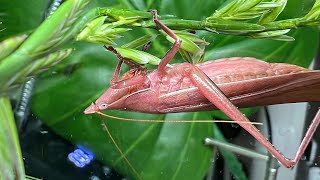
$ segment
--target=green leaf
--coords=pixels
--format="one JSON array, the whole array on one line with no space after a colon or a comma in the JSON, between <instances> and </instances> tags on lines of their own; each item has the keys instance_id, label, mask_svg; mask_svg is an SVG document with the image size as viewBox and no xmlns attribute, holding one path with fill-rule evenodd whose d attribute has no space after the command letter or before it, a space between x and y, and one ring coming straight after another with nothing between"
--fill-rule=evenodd
<instances>
[{"instance_id":1,"label":"green leaf","mask_svg":"<svg viewBox=\"0 0 320 180\"><path fill-rule=\"evenodd\" d=\"M23 180L25 176L24 168L21 151L20 149L19 140L11 106L8 96L2 95L0 98L0 125L1 129L0 134L0 159L1 163L0 168L0 179L6 179L10 180L12 179Z\"/></svg>"},{"instance_id":2,"label":"green leaf","mask_svg":"<svg viewBox=\"0 0 320 180\"><path fill-rule=\"evenodd\" d=\"M320 1L318 0L317 0L312 8L307 15L304 15L306 16L302 18L305 22L306 20L305 24L309 24L307 23L311 24L315 22L315 21L318 22L320 21Z\"/></svg>"},{"instance_id":3,"label":"green leaf","mask_svg":"<svg viewBox=\"0 0 320 180\"><path fill-rule=\"evenodd\" d=\"M4 86L8 81L12 81L11 78L13 76L34 60L49 53L53 48L64 42L64 38L70 38L71 34L67 33L72 30L72 25L80 16L89 2L88 0L70 0L62 4L53 15L46 19L21 45L18 49L11 54L0 63L0 86Z\"/></svg>"},{"instance_id":4,"label":"green leaf","mask_svg":"<svg viewBox=\"0 0 320 180\"><path fill-rule=\"evenodd\" d=\"M284 30L269 31L258 33L252 33L248 35L251 37L258 38L263 39L261 38L266 38L275 40L288 41L292 41L296 40L292 37L285 35L286 34L290 31L290 29L286 29Z\"/></svg>"},{"instance_id":5,"label":"green leaf","mask_svg":"<svg viewBox=\"0 0 320 180\"><path fill-rule=\"evenodd\" d=\"M14 36L18 34L25 34L29 32L38 26L43 20L45 12L50 3L49 1L37 0L30 1L27 3L23 3L26 1L18 0L0 0L0 23L1 21L0 28L1 32L0 35L0 39L3 40L11 36Z\"/></svg>"},{"instance_id":6,"label":"green leaf","mask_svg":"<svg viewBox=\"0 0 320 180\"><path fill-rule=\"evenodd\" d=\"M85 41L95 43L101 43L107 45L112 45L116 44L112 40L122 37L118 34L131 30L130 28L115 28L118 26L124 25L128 25L133 23L138 20L136 18L132 18L122 19L115 22L109 23L105 23L106 19L107 21L107 16L102 16L92 20L92 21L86 24L86 27L77 35L76 40L77 41Z\"/></svg>"},{"instance_id":7,"label":"green leaf","mask_svg":"<svg viewBox=\"0 0 320 180\"><path fill-rule=\"evenodd\" d=\"M126 48L122 48L118 47L119 48L115 48L120 55L125 58L132 60L137 63L140 64L144 65L145 64L157 65L160 63L161 59L146 52L133 49Z\"/></svg>"},{"instance_id":8,"label":"green leaf","mask_svg":"<svg viewBox=\"0 0 320 180\"><path fill-rule=\"evenodd\" d=\"M144 36L143 36L139 38L128 43L121 46L123 48L129 48L134 49L142 46L149 42L153 42L151 41L154 40L156 37L156 35L146 35Z\"/></svg>"},{"instance_id":9,"label":"green leaf","mask_svg":"<svg viewBox=\"0 0 320 180\"><path fill-rule=\"evenodd\" d=\"M22 35L20 36L16 36L9 38L5 40L0 43L0 61L4 58L8 56L11 53L25 40L27 36L26 35Z\"/></svg>"},{"instance_id":10,"label":"green leaf","mask_svg":"<svg viewBox=\"0 0 320 180\"><path fill-rule=\"evenodd\" d=\"M279 42L271 40L264 40L250 39L239 37L232 38L230 37L216 36L214 40L216 43L216 47L208 47L206 54L206 59L216 59L226 57L245 56L249 57L253 57L270 62L275 63L273 62L289 63L294 64L305 67L309 66L316 53L317 49L318 37L318 30L314 28L302 28L293 31L289 34L296 40L292 42ZM212 38L210 35L205 37ZM211 41L207 39L208 43Z\"/></svg>"},{"instance_id":11,"label":"green leaf","mask_svg":"<svg viewBox=\"0 0 320 180\"><path fill-rule=\"evenodd\" d=\"M56 52L50 54L43 58L37 60L23 69L12 77L11 80L6 83L6 85L0 88L1 90L5 90L11 88L16 87L20 85L24 82L30 79L30 78L47 70L51 67L55 65L65 58L71 54L72 50L73 49L63 49L65 50L60 50Z\"/></svg>"},{"instance_id":12,"label":"green leaf","mask_svg":"<svg viewBox=\"0 0 320 180\"><path fill-rule=\"evenodd\" d=\"M201 49L198 45L200 45L204 46L210 44L208 43L194 35L193 35L190 33L182 31L173 31L182 41L182 43L180 48L193 54L195 54L202 50ZM166 36L167 40L174 44L175 40L168 35L163 31L161 31L162 34Z\"/></svg>"},{"instance_id":13,"label":"green leaf","mask_svg":"<svg viewBox=\"0 0 320 180\"><path fill-rule=\"evenodd\" d=\"M267 12L262 15L259 21L259 24L263 24L271 22L275 20L284 9L287 3L287 0L273 0L273 2L275 2L279 4L279 6Z\"/></svg>"},{"instance_id":14,"label":"green leaf","mask_svg":"<svg viewBox=\"0 0 320 180\"><path fill-rule=\"evenodd\" d=\"M98 28L102 26L107 17L108 16L100 16L102 17L97 17L99 18L94 19L88 23L87 23L85 28L77 35L76 40L78 41L87 39L88 37L96 32Z\"/></svg>"},{"instance_id":15,"label":"green leaf","mask_svg":"<svg viewBox=\"0 0 320 180\"><path fill-rule=\"evenodd\" d=\"M278 9L278 7L282 4L279 4L273 1L274 2L268 2L266 3L261 0L252 0L248 1L240 0L234 0L219 10L214 13L211 17L214 18L224 19L233 20L249 20L254 19L261 16L269 11L276 11L275 8Z\"/></svg>"}]
</instances>

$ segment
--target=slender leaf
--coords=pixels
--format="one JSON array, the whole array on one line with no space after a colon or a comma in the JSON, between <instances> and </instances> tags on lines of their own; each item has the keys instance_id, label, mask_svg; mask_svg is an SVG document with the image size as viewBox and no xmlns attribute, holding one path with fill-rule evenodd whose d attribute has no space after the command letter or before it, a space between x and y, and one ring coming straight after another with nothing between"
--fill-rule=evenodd
<instances>
[{"instance_id":1,"label":"slender leaf","mask_svg":"<svg viewBox=\"0 0 320 180\"><path fill-rule=\"evenodd\" d=\"M148 53L141 51L133 49L125 48L115 48L118 52L119 53L125 58L130 59L139 64L147 64L158 65L160 63L161 59Z\"/></svg>"},{"instance_id":2,"label":"slender leaf","mask_svg":"<svg viewBox=\"0 0 320 180\"><path fill-rule=\"evenodd\" d=\"M27 36L25 35L20 35L22 36L17 36L9 38L5 40L0 43L0 61L4 58L8 56L11 53L25 40Z\"/></svg>"},{"instance_id":3,"label":"slender leaf","mask_svg":"<svg viewBox=\"0 0 320 180\"><path fill-rule=\"evenodd\" d=\"M13 76L27 65L31 63L37 56L45 51L50 49L62 42L65 37L67 32L71 29L71 25L79 18L85 7L89 1L87 0L71 0L64 3L54 14L44 21L38 29L28 37L20 47L13 53L5 59L3 59L0 65L0 86L3 86Z\"/></svg>"},{"instance_id":4,"label":"slender leaf","mask_svg":"<svg viewBox=\"0 0 320 180\"><path fill-rule=\"evenodd\" d=\"M121 46L123 48L129 48L134 49L144 45L149 42L153 42L151 41L154 40L156 36L156 35L147 35L143 36L135 40Z\"/></svg>"},{"instance_id":5,"label":"slender leaf","mask_svg":"<svg viewBox=\"0 0 320 180\"><path fill-rule=\"evenodd\" d=\"M0 168L0 179L13 180L23 180L25 176L24 168L20 146L14 119L11 105L8 96L2 95L0 98L0 125L1 129L0 134L0 162L1 160Z\"/></svg>"},{"instance_id":6,"label":"slender leaf","mask_svg":"<svg viewBox=\"0 0 320 180\"><path fill-rule=\"evenodd\" d=\"M260 24L263 24L271 22L275 20L280 14L284 9L287 3L287 0L275 0L273 1L279 4L279 6L267 12L262 15L259 21Z\"/></svg>"}]
</instances>

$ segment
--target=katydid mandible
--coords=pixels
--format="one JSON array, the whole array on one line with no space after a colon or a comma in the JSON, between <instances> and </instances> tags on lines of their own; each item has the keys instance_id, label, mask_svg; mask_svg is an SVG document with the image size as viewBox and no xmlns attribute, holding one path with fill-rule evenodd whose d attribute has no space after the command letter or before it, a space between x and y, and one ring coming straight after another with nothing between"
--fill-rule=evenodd
<instances>
[{"instance_id":1,"label":"katydid mandible","mask_svg":"<svg viewBox=\"0 0 320 180\"><path fill-rule=\"evenodd\" d=\"M195 65L188 63L175 64L169 67L168 63L172 59L179 49L181 41L171 30L158 20L156 11L152 10L154 17L154 22L171 37L175 40L173 46L162 59L157 69L149 73L144 68L135 66L118 80L120 66L124 61L118 53L118 56L120 60L113 77L111 81L111 87L99 98L84 111L85 114L97 113L101 114L102 110L116 109L152 113L167 113L219 109L236 122L253 136L283 165L288 168L293 167L300 159L318 126L320 122L320 111L318 111L305 136L293 160L289 159L282 155L259 131L254 125L250 124L248 119L241 113L235 105L239 107L245 107L261 105L296 102L311 101L320 101L320 72L305 69L301 67L293 65L276 63L272 64L261 61L254 58L227 58Z\"/></svg>"}]
</instances>

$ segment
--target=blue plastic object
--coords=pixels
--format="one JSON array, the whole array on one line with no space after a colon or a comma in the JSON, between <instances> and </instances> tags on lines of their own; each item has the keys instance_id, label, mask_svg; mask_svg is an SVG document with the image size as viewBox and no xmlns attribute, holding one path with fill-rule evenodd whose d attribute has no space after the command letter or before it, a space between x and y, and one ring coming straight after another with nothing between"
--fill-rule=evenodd
<instances>
[{"instance_id":1,"label":"blue plastic object","mask_svg":"<svg viewBox=\"0 0 320 180\"><path fill-rule=\"evenodd\" d=\"M94 158L93 154L92 154L81 149L77 149L72 152L70 154L69 152L68 159L72 162L78 167L82 168L89 164L93 159Z\"/></svg>"}]
</instances>

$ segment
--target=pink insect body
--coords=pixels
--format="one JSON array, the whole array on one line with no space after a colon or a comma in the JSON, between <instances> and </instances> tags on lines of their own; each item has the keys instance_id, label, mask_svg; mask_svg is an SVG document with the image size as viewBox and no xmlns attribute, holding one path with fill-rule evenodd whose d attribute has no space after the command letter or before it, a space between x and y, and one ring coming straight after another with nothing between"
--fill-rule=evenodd
<instances>
[{"instance_id":1,"label":"pink insect body","mask_svg":"<svg viewBox=\"0 0 320 180\"><path fill-rule=\"evenodd\" d=\"M253 136L283 165L288 168L293 167L300 159L320 122L320 111L319 111L308 129L306 134L295 156L292 160L283 156L235 106L243 107L282 103L309 101L320 101L320 72L308 70L294 65L284 64L271 64L252 58L230 58L213 61L209 61L202 64L194 65L189 63L175 64L169 67L168 63L178 51L182 41L167 27L158 20L156 11L151 11L154 15L154 21L159 27L175 40L175 43L162 60L156 70L150 73L140 67L135 67L125 74L117 81L120 66L124 60L117 54L120 60L115 72L114 76L111 81L111 87L99 98L84 111L85 114L97 113L101 114L101 110L117 109L153 113L165 113L219 109L236 122ZM105 127L108 133L113 142L139 179L142 179L113 139L106 126Z\"/></svg>"},{"instance_id":2,"label":"pink insect body","mask_svg":"<svg viewBox=\"0 0 320 180\"><path fill-rule=\"evenodd\" d=\"M244 58L236 57L234 58L227 58L196 65L202 71L216 84L231 101L231 102L239 107L246 107L271 104L275 104L295 102L312 101L320 100L320 92L314 86L320 86L320 73L316 71L311 71L295 65L276 63L272 64L252 58ZM120 81L107 90L93 105L86 109L85 113L93 113L97 110L107 110L116 109L152 113L168 113L211 110L216 108L198 89L192 82L191 79L183 74L185 68L188 68L189 63L184 63L180 64L175 64L171 67L166 67L166 75L159 75L158 69L148 74L140 74L136 76L140 80L134 83L130 83L131 79L128 74L132 74L132 71L124 74ZM305 96L298 95L304 90ZM311 92L305 93L307 87ZM124 86L129 84L134 84L130 86ZM113 88L117 86L123 88ZM310 93L319 95L310 95Z\"/></svg>"}]
</instances>

